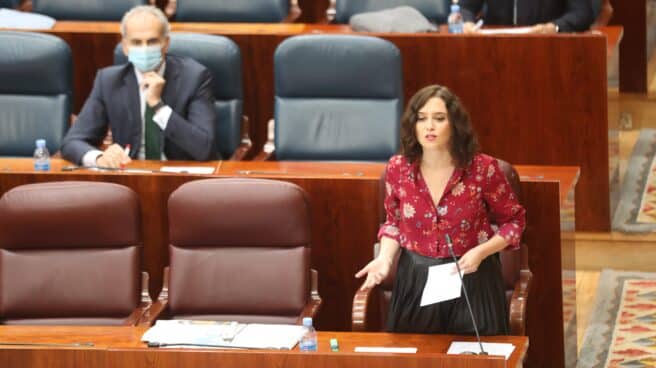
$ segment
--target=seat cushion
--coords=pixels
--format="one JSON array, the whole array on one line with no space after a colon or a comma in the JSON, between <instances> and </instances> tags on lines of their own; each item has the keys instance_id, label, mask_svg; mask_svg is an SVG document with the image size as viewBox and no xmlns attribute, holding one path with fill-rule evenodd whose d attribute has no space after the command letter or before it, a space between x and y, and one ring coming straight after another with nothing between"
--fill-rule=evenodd
<instances>
[{"instance_id":1,"label":"seat cushion","mask_svg":"<svg viewBox=\"0 0 656 368\"><path fill-rule=\"evenodd\" d=\"M305 305L309 295L309 248L264 248L260 247L220 248L203 248L187 249L170 246L170 272L169 305L172 315L200 315L215 314L298 316Z\"/></svg>"},{"instance_id":2,"label":"seat cushion","mask_svg":"<svg viewBox=\"0 0 656 368\"><path fill-rule=\"evenodd\" d=\"M398 121L402 108L400 99L365 99L285 98L276 97L277 120L281 123L276 125L276 157L280 160L333 160L386 161L398 151L399 139Z\"/></svg>"},{"instance_id":3,"label":"seat cushion","mask_svg":"<svg viewBox=\"0 0 656 368\"><path fill-rule=\"evenodd\" d=\"M355 14L392 8L400 6L409 6L418 10L427 18L431 21L437 24L446 23L450 8L451 0L336 0L336 9L335 22L344 24L348 23L350 18Z\"/></svg>"},{"instance_id":4,"label":"seat cushion","mask_svg":"<svg viewBox=\"0 0 656 368\"><path fill-rule=\"evenodd\" d=\"M147 0L86 0L82 1L76 0L32 0L34 12L44 14L60 20L73 20L120 21L125 13L133 7L139 5L147 5Z\"/></svg>"},{"instance_id":5,"label":"seat cushion","mask_svg":"<svg viewBox=\"0 0 656 368\"><path fill-rule=\"evenodd\" d=\"M43 319L54 318L127 317L139 303L139 249L135 246L118 249L36 250L0 250L0 318L9 319L23 319L34 318Z\"/></svg>"}]
</instances>

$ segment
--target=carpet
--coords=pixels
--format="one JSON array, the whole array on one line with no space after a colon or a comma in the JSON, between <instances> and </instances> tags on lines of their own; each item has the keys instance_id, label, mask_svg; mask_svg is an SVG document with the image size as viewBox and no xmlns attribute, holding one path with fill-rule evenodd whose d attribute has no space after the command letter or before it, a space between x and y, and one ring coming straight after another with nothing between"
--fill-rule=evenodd
<instances>
[{"instance_id":1,"label":"carpet","mask_svg":"<svg viewBox=\"0 0 656 368\"><path fill-rule=\"evenodd\" d=\"M643 129L635 145L627 165L627 170L622 184L620 198L612 220L612 230L626 232L656 232L656 159L656 129Z\"/></svg>"},{"instance_id":2,"label":"carpet","mask_svg":"<svg viewBox=\"0 0 656 368\"><path fill-rule=\"evenodd\" d=\"M577 368L639 368L656 367L656 273L630 272L617 271L605 269L601 272L594 308L584 335L583 343L579 356Z\"/></svg>"}]
</instances>

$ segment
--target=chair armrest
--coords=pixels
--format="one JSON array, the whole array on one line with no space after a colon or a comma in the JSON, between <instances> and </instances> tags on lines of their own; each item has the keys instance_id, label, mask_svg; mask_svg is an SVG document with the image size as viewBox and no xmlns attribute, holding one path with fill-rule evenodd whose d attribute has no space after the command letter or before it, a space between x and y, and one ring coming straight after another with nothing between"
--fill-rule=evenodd
<instances>
[{"instance_id":1,"label":"chair armrest","mask_svg":"<svg viewBox=\"0 0 656 368\"><path fill-rule=\"evenodd\" d=\"M511 298L509 314L510 314L510 324L511 334L517 336L524 336L526 333L525 329L526 319L526 304L529 294L532 277L532 273L527 269L520 270L520 278L517 282Z\"/></svg>"},{"instance_id":2,"label":"chair armrest","mask_svg":"<svg viewBox=\"0 0 656 368\"><path fill-rule=\"evenodd\" d=\"M149 279L149 274L146 272L141 272L141 298L140 303L138 306L123 323L124 326L135 326L139 325L140 320L152 304L152 299L151 299L148 291Z\"/></svg>"},{"instance_id":3,"label":"chair armrest","mask_svg":"<svg viewBox=\"0 0 656 368\"><path fill-rule=\"evenodd\" d=\"M298 0L290 0L290 10L287 17L281 22L286 23L292 23L296 22L301 15L302 11L298 4Z\"/></svg>"},{"instance_id":4,"label":"chair armrest","mask_svg":"<svg viewBox=\"0 0 656 368\"><path fill-rule=\"evenodd\" d=\"M359 287L354 296L352 307L352 323L351 330L354 332L366 332L368 323L368 309L371 304L371 299L376 293L377 286L366 290L362 290Z\"/></svg>"},{"instance_id":5,"label":"chair armrest","mask_svg":"<svg viewBox=\"0 0 656 368\"><path fill-rule=\"evenodd\" d=\"M310 297L307 304L303 309L299 317L296 322L297 324L301 324L304 317L311 317L314 319L322 303L322 300L318 292L318 272L312 268L310 271L311 280L311 284Z\"/></svg>"},{"instance_id":6,"label":"chair armrest","mask_svg":"<svg viewBox=\"0 0 656 368\"><path fill-rule=\"evenodd\" d=\"M272 118L268 123L267 128L267 141L264 145L262 151L254 157L253 161L270 161L275 160L275 122Z\"/></svg>"},{"instance_id":7,"label":"chair armrest","mask_svg":"<svg viewBox=\"0 0 656 368\"><path fill-rule=\"evenodd\" d=\"M156 301L150 305L144 313L139 321L138 326L152 326L155 322L159 318L166 313L168 306L169 273L169 267L164 268L163 283L162 289Z\"/></svg>"},{"instance_id":8,"label":"chair armrest","mask_svg":"<svg viewBox=\"0 0 656 368\"><path fill-rule=\"evenodd\" d=\"M248 118L245 116L242 117L241 132L241 140L240 144L234 152L230 158L231 161L241 161L247 158L251 155L253 146L250 138L249 129L250 124Z\"/></svg>"}]
</instances>

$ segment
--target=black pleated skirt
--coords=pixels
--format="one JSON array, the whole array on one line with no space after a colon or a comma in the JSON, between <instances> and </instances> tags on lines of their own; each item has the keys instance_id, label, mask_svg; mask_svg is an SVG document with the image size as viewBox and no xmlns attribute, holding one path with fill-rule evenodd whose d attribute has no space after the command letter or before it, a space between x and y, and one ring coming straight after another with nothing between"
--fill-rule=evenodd
<instances>
[{"instance_id":1,"label":"black pleated skirt","mask_svg":"<svg viewBox=\"0 0 656 368\"><path fill-rule=\"evenodd\" d=\"M402 248L387 319L387 330L391 332L412 333L435 333L469 335L474 335L475 333L464 295L456 299L421 307L420 302L430 266L453 262L453 259L429 258ZM464 276L464 283L468 293L480 335L505 335L509 333L508 316L501 266L498 255L492 255L482 261L477 271Z\"/></svg>"}]
</instances>

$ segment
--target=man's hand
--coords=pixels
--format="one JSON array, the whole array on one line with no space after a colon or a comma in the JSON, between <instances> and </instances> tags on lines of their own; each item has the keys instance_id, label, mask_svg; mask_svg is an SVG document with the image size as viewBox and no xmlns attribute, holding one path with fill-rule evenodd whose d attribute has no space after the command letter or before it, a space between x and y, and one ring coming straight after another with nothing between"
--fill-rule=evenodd
<instances>
[{"instance_id":1,"label":"man's hand","mask_svg":"<svg viewBox=\"0 0 656 368\"><path fill-rule=\"evenodd\" d=\"M553 23L544 23L542 24L537 24L532 27L531 32L531 33L542 34L553 34L557 33L557 29L555 24Z\"/></svg>"},{"instance_id":2,"label":"man's hand","mask_svg":"<svg viewBox=\"0 0 656 368\"><path fill-rule=\"evenodd\" d=\"M153 71L144 74L141 88L145 89L145 98L148 105L152 107L159 103L161 99L161 95L166 82L160 75Z\"/></svg>"},{"instance_id":3,"label":"man's hand","mask_svg":"<svg viewBox=\"0 0 656 368\"><path fill-rule=\"evenodd\" d=\"M119 168L128 164L132 161L128 154L126 154L124 148L117 144L111 144L96 160L96 164L98 167Z\"/></svg>"},{"instance_id":4,"label":"man's hand","mask_svg":"<svg viewBox=\"0 0 656 368\"><path fill-rule=\"evenodd\" d=\"M463 33L468 34L477 33L479 32L479 28L472 22L464 22L463 27Z\"/></svg>"}]
</instances>

